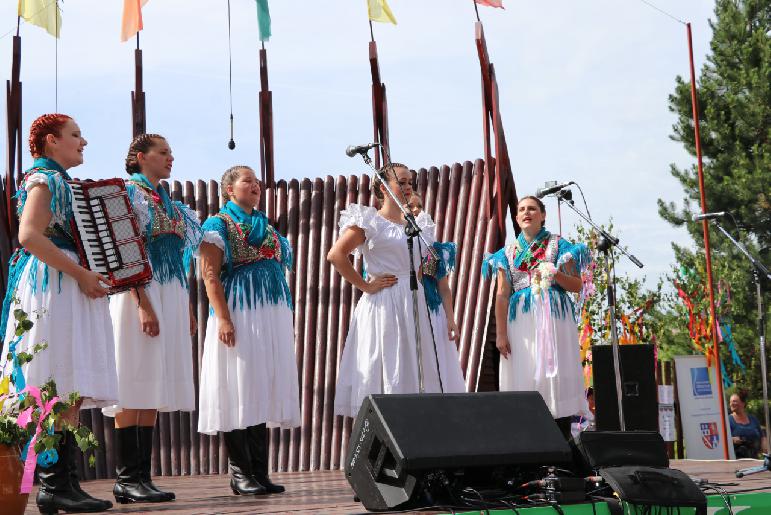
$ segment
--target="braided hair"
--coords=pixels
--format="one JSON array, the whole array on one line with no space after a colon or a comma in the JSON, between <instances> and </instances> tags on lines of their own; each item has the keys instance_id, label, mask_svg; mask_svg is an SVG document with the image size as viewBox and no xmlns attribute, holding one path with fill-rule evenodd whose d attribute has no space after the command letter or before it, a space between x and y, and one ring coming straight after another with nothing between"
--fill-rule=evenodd
<instances>
[{"instance_id":1,"label":"braided hair","mask_svg":"<svg viewBox=\"0 0 771 515\"><path fill-rule=\"evenodd\" d=\"M33 158L41 157L46 155L45 148L47 135L52 134L57 137L61 137L63 128L67 121L72 120L70 116L63 114L54 113L50 114L45 114L40 116L34 120L30 128L29 143L29 149Z\"/></svg>"},{"instance_id":2,"label":"braided hair","mask_svg":"<svg viewBox=\"0 0 771 515\"><path fill-rule=\"evenodd\" d=\"M389 163L378 170L378 172L373 179L372 187L374 195L382 202L384 199L384 195L380 188L382 181L381 174L386 177L387 180L393 179L397 179L395 169L398 168L403 168L409 171L409 168L405 165L401 163Z\"/></svg>"},{"instance_id":3,"label":"braided hair","mask_svg":"<svg viewBox=\"0 0 771 515\"><path fill-rule=\"evenodd\" d=\"M245 165L237 165L229 168L223 173L220 184L220 190L223 205L230 200L230 196L227 192L227 187L236 182L239 179L241 170L254 170L250 167Z\"/></svg>"},{"instance_id":4,"label":"braided hair","mask_svg":"<svg viewBox=\"0 0 771 515\"><path fill-rule=\"evenodd\" d=\"M165 140L165 138L158 134L139 134L132 141L129 148L125 162L125 169L128 174L141 173L141 169L138 160L137 155L139 152L146 153L154 146L157 140Z\"/></svg>"}]
</instances>

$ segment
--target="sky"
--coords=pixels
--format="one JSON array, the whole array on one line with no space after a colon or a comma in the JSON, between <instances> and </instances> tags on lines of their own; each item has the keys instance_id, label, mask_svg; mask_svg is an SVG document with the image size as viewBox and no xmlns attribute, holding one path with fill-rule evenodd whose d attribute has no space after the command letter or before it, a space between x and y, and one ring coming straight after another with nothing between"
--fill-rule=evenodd
<instances>
[{"instance_id":1,"label":"sky","mask_svg":"<svg viewBox=\"0 0 771 515\"><path fill-rule=\"evenodd\" d=\"M670 163L690 167L696 160L670 138L675 117L667 108L677 75L689 77L686 27L640 0L537 1L504 0L505 9L479 8L500 91L500 106L518 195L532 194L548 180L575 181L582 186L594 221L606 224L611 218L622 243L646 265L642 271L623 258L616 271L654 283L675 261L670 242L690 243L685 228L673 228L657 215L656 199L679 202L684 193L669 171ZM233 164L247 164L259 169L259 46L255 0L231 0L233 101L236 149L228 151L229 130L227 1L150 0L143 10L144 29L141 33L148 131L166 135L175 155L173 178L181 180L216 179ZM367 173L366 165L343 154L348 145L370 142L372 129L366 0L274 0L270 2L273 36L266 45L273 98L276 179ZM399 25L374 24L382 78L387 87L392 158L416 169L482 158L483 146L479 65L474 38L475 15L472 0L388 0ZM130 93L134 86L134 41L120 43L121 0L64 0L62 33L58 45L58 82L56 41L41 28L22 23L23 140L34 117L57 110L74 116L89 143L78 177L120 177L131 136ZM654 0L655 5L692 25L697 74L709 49L714 3L706 0ZM12 38L16 24L16 1L4 0L0 6L0 79L10 79ZM557 231L556 200L546 198L548 227ZM569 235L579 217L562 209L563 232ZM32 162L25 150L24 167Z\"/></svg>"}]
</instances>

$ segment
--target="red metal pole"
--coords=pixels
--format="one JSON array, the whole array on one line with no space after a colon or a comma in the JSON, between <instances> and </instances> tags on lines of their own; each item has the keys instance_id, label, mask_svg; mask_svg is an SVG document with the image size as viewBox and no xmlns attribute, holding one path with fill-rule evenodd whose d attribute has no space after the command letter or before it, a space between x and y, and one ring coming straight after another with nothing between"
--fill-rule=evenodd
<instances>
[{"instance_id":1,"label":"red metal pole","mask_svg":"<svg viewBox=\"0 0 771 515\"><path fill-rule=\"evenodd\" d=\"M716 379L720 408L722 436L724 455L724 460L729 458L727 431L725 421L726 416L718 338L716 329L717 323L713 282L708 220L704 219L702 223L706 260L706 268L709 296L709 306L712 325L711 329L713 344L714 365L716 370ZM691 24L686 23L687 31L690 67L691 95L694 124L699 188L702 213L707 213L707 206L705 193L700 135L699 115L693 54Z\"/></svg>"}]
</instances>

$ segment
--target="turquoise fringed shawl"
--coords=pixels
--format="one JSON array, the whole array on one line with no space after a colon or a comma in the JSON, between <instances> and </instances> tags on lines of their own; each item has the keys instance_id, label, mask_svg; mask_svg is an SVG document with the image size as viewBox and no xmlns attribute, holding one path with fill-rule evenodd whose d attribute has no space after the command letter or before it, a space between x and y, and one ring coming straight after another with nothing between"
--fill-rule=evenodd
<instances>
[{"instance_id":1,"label":"turquoise fringed shawl","mask_svg":"<svg viewBox=\"0 0 771 515\"><path fill-rule=\"evenodd\" d=\"M138 195L142 195L139 184L158 194L165 212L171 219L183 221L185 228L185 237L182 239L173 234L163 234L153 237L152 231L155 215L152 205L148 207L148 224L143 228L146 238L146 247L153 272L153 279L164 285L176 279L183 287L188 288L188 272L193 264L194 254L203 238L203 232L196 217L190 213L186 205L180 202L171 200L162 185L154 189L143 174L132 174L131 181L137 184L126 183L127 193L132 203L136 203Z\"/></svg>"},{"instance_id":2,"label":"turquoise fringed shawl","mask_svg":"<svg viewBox=\"0 0 771 515\"><path fill-rule=\"evenodd\" d=\"M586 270L591 262L591 255L587 246L582 243L574 244L564 239L560 238L558 242L556 266L560 267L569 262L573 262L579 274ZM549 288L548 293L553 317L562 318L569 315L575 320L575 308L573 300L568 292L556 283ZM487 279L495 275L498 270L503 270L510 285L512 281L508 258L505 256L505 247L485 257L482 267L483 278ZM533 296L529 287L512 292L509 303L509 321L515 320L521 302L522 313L528 313L531 308ZM519 252L515 259L516 264L517 258L524 253ZM550 234L542 229L540 233Z\"/></svg>"},{"instance_id":3,"label":"turquoise fringed shawl","mask_svg":"<svg viewBox=\"0 0 771 515\"><path fill-rule=\"evenodd\" d=\"M436 277L423 274L422 279L426 301L429 308L432 312L436 313L442 305L442 300L438 288L438 281L447 276L450 272L454 270L456 265L456 257L457 247L455 243L451 242L436 242L432 245L439 257L437 264Z\"/></svg>"},{"instance_id":4,"label":"turquoise fringed shawl","mask_svg":"<svg viewBox=\"0 0 771 515\"><path fill-rule=\"evenodd\" d=\"M218 233L224 243L224 259L220 278L222 282L226 298L230 300L231 309L250 309L258 305L284 303L292 309L292 298L284 273L286 269L291 268L293 261L292 248L287 239L276 232L281 248L281 263L275 259L263 259L241 264L233 263L230 237L228 233L227 223L220 216L212 216L205 221L202 228L206 233L212 231ZM219 212L230 216L233 221L246 228L247 244L257 247L262 243L269 226L265 214L256 210L249 216L239 208L241 216L233 217L227 205ZM257 236L260 236L257 245L250 242L256 240ZM253 227L250 222L254 220L256 223Z\"/></svg>"}]
</instances>

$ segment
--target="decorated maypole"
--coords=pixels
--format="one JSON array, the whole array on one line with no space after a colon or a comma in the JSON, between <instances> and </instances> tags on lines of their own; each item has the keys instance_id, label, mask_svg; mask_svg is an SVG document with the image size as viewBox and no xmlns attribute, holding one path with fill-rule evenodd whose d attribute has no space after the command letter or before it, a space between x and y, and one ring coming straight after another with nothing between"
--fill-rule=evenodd
<instances>
[{"instance_id":1,"label":"decorated maypole","mask_svg":"<svg viewBox=\"0 0 771 515\"><path fill-rule=\"evenodd\" d=\"M121 42L127 41L136 36L135 62L135 88L131 95L132 129L132 137L146 132L146 119L145 96L143 89L142 53L139 42L139 31L143 30L142 7L150 0L124 0L121 34Z\"/></svg>"},{"instance_id":2,"label":"decorated maypole","mask_svg":"<svg viewBox=\"0 0 771 515\"><path fill-rule=\"evenodd\" d=\"M368 0L368 13L371 39L369 43L369 57L372 81L373 136L373 142L381 145L376 149L374 162L376 170L391 160L390 155L388 131L388 121L386 88L381 79L379 66L377 46L374 36L372 21L376 22L398 24L386 0Z\"/></svg>"},{"instance_id":3,"label":"decorated maypole","mask_svg":"<svg viewBox=\"0 0 771 515\"><path fill-rule=\"evenodd\" d=\"M729 459L728 436L726 425L726 411L723 387L718 330L718 321L716 312L711 257L711 251L709 235L709 222L705 217L702 221L706 262L706 275L709 298L710 327L712 338L714 363L717 381L717 390L720 408L721 433L724 455L724 459ZM693 120L694 120L695 145L697 160L698 181L702 214L708 211L707 207L704 180L700 133L699 113L693 52L691 25L686 24L688 42L690 79Z\"/></svg>"}]
</instances>

